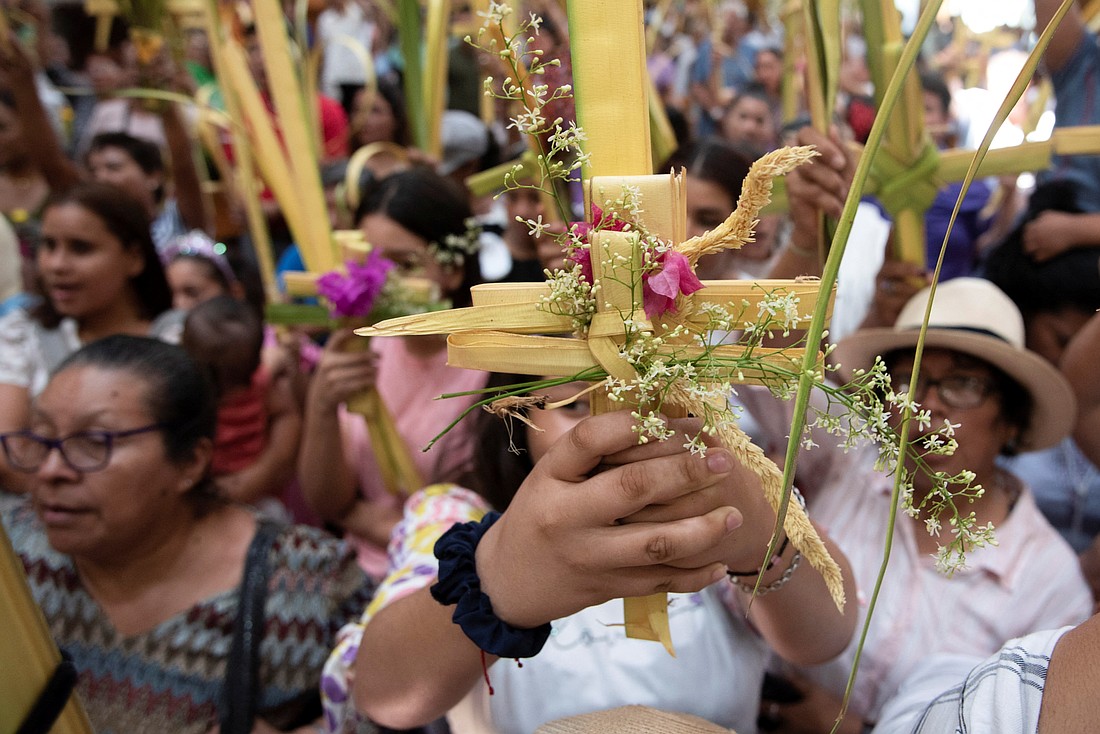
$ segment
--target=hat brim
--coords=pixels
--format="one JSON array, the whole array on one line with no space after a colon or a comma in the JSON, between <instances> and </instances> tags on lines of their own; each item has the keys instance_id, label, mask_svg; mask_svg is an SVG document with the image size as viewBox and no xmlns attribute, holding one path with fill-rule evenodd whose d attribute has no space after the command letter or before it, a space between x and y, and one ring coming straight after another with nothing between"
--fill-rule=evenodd
<instances>
[{"instance_id":1,"label":"hat brim","mask_svg":"<svg viewBox=\"0 0 1100 734\"><path fill-rule=\"evenodd\" d=\"M973 356L996 367L1018 382L1031 396L1033 408L1028 427L1020 437L1019 446L1020 450L1036 450L1053 446L1070 434L1076 418L1076 399L1068 382L1056 368L1044 359L1029 351L1015 347L999 338L966 330L929 328L926 332L924 349L939 348L949 349ZM838 374L847 382L855 369L868 369L877 357L898 349L915 348L918 334L916 330L896 330L888 328L872 328L858 331L841 340L832 354L832 362L839 364Z\"/></svg>"},{"instance_id":2,"label":"hat brim","mask_svg":"<svg viewBox=\"0 0 1100 734\"><path fill-rule=\"evenodd\" d=\"M568 717L545 723L536 730L535 734L606 734L610 733L633 734L735 734L731 730L692 715L664 711L641 705L628 705L611 709Z\"/></svg>"}]
</instances>

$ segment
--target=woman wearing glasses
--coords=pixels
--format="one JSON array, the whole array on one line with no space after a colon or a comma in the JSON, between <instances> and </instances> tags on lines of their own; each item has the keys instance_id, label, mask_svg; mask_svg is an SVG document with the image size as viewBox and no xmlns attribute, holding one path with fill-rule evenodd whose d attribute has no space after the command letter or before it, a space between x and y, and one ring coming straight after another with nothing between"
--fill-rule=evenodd
<instances>
[{"instance_id":1,"label":"woman wearing glasses","mask_svg":"<svg viewBox=\"0 0 1100 734\"><path fill-rule=\"evenodd\" d=\"M868 368L880 354L892 377L892 390L907 393L930 413L930 427L911 423L911 438L951 422L958 445L952 456L925 455L929 470L951 476L968 469L985 491L971 503L957 499L960 514L974 513L979 525L994 524L998 546L969 551L966 568L949 576L936 568L937 547L952 537L950 518L943 516L938 538L929 533L927 515L898 513L889 568L874 611L848 713L840 730L857 732L876 720L882 707L917 663L936 651L986 656L1011 638L1036 630L1078 624L1091 614L1091 596L1072 550L1040 513L1028 486L996 464L998 456L1051 446L1066 436L1073 425L1076 404L1067 382L1053 365L1025 348L1023 320L1013 302L990 282L974 278L959 278L940 285L934 299L918 377L913 381L915 347L929 296L928 288L909 299L893 327L862 329L840 341L833 355L843 374ZM891 499L893 476L874 467L875 451L869 453L808 452L798 480L816 519L850 559L858 587L861 618L865 618L883 556L888 521L894 509ZM778 731L828 731L837 714L858 643L859 634L846 653L831 663L790 673L797 689L764 702L761 713ZM914 507L934 489L928 474L917 470L914 480ZM832 437L817 437L818 445L836 444Z\"/></svg>"},{"instance_id":2,"label":"woman wearing glasses","mask_svg":"<svg viewBox=\"0 0 1100 734\"><path fill-rule=\"evenodd\" d=\"M215 400L200 370L180 348L150 338L115 335L91 343L65 361L33 404L27 429L0 434L7 464L33 477L29 500L6 511L2 518L58 644L72 656L79 673L78 692L96 731L207 732L220 722L222 732L313 730L320 714L318 686L322 666L341 625L357 617L374 591L349 548L314 529L261 522L248 511L218 500L208 471L215 423ZM249 652L249 629L259 631L257 652ZM247 682L256 668L259 683Z\"/></svg>"}]
</instances>

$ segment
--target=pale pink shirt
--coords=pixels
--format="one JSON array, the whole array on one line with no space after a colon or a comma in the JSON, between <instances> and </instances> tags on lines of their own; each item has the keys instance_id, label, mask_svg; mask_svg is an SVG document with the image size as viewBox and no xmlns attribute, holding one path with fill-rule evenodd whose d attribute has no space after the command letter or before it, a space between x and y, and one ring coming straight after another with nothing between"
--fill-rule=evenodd
<instances>
[{"instance_id":1,"label":"pale pink shirt","mask_svg":"<svg viewBox=\"0 0 1100 734\"><path fill-rule=\"evenodd\" d=\"M455 427L428 452L421 451L431 440L476 400L474 396L436 400L440 395L484 388L489 373L452 367L446 365L446 349L425 356L409 351L405 337L379 337L372 340L371 349L379 355L377 387L392 415L398 432L404 441L425 483L436 481L440 474L461 466L470 454L468 419ZM365 499L400 511L406 498L390 493L383 484L364 419L341 408L340 423L345 456L357 477L361 494ZM357 549L360 566L374 578L380 580L387 570L386 549L350 534L346 539Z\"/></svg>"},{"instance_id":2,"label":"pale pink shirt","mask_svg":"<svg viewBox=\"0 0 1100 734\"><path fill-rule=\"evenodd\" d=\"M1029 490L1023 490L1008 518L996 527L997 545L968 553L966 569L949 578L936 569L934 558L917 550L915 533L925 529L899 511L888 572L878 597L849 710L872 722L918 662L937 652L988 656L1010 639L1038 630L1077 624L1090 616L1092 598L1073 551L1041 515ZM873 470L874 449L836 456L827 481L810 502L810 515L840 547L850 561L858 588L859 620L862 625L881 564L888 517L890 513L892 478ZM859 631L846 651L834 661L802 672L838 696L843 694L858 642Z\"/></svg>"}]
</instances>

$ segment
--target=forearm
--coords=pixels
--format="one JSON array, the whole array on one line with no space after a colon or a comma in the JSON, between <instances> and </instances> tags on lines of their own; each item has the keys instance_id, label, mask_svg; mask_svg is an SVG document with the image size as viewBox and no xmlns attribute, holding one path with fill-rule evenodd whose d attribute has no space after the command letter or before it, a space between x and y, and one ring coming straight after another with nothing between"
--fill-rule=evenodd
<instances>
[{"instance_id":1,"label":"forearm","mask_svg":"<svg viewBox=\"0 0 1100 734\"><path fill-rule=\"evenodd\" d=\"M341 437L341 429L336 408L322 409L308 403L303 429L303 437L298 456L297 473L304 498L314 511L327 521L341 525L358 498L357 480L345 457Z\"/></svg>"},{"instance_id":2,"label":"forearm","mask_svg":"<svg viewBox=\"0 0 1100 734\"><path fill-rule=\"evenodd\" d=\"M248 504L254 503L263 498L276 494L286 487L295 474L298 441L301 434L301 419L296 414L288 413L274 418L268 433L267 444L258 458L248 468L220 478L218 483L230 497L236 501Z\"/></svg>"},{"instance_id":3,"label":"forearm","mask_svg":"<svg viewBox=\"0 0 1100 734\"><path fill-rule=\"evenodd\" d=\"M847 559L836 545L817 528L829 552L840 567L843 576L846 601L843 613L837 609L820 573L804 558L782 588L751 600L750 619L775 652L788 661L800 665L818 664L835 657L847 647L855 630L857 606L855 585ZM764 587L780 579L790 566L795 552L790 544L773 568L761 575L760 586ZM755 582L755 578L744 578L741 582L750 585Z\"/></svg>"},{"instance_id":4,"label":"forearm","mask_svg":"<svg viewBox=\"0 0 1100 734\"><path fill-rule=\"evenodd\" d=\"M1092 317L1067 345L1060 366L1063 373L1069 381L1078 400L1078 416L1073 435L1079 447L1094 464L1100 465L1100 385L1095 378L1096 365L1100 362L1100 313Z\"/></svg>"},{"instance_id":5,"label":"forearm","mask_svg":"<svg viewBox=\"0 0 1100 734\"><path fill-rule=\"evenodd\" d=\"M394 525L401 520L402 514L398 508L358 498L351 507L344 515L340 523L345 530L384 549L388 546Z\"/></svg>"},{"instance_id":6,"label":"forearm","mask_svg":"<svg viewBox=\"0 0 1100 734\"><path fill-rule=\"evenodd\" d=\"M1081 14L1075 2L1071 7L1056 31L1043 57L1046 66L1051 72L1060 70L1072 56L1084 33L1084 25ZM1035 14L1035 33L1040 33L1047 27L1062 4L1062 0L1035 0L1034 6Z\"/></svg>"},{"instance_id":7,"label":"forearm","mask_svg":"<svg viewBox=\"0 0 1100 734\"><path fill-rule=\"evenodd\" d=\"M452 621L453 607L445 607L434 600L425 588L395 602L377 613L366 626L355 662L353 701L357 710L381 725L401 729L419 726L438 718L460 701L473 687L482 675L482 660L480 651ZM491 665L496 658L486 655L485 665Z\"/></svg>"},{"instance_id":8,"label":"forearm","mask_svg":"<svg viewBox=\"0 0 1100 734\"><path fill-rule=\"evenodd\" d=\"M184 123L178 105L170 103L163 114L162 118L169 155L172 165L174 192L181 217L188 228L210 231L210 220L205 208L195 157L196 146L192 146L192 141Z\"/></svg>"},{"instance_id":9,"label":"forearm","mask_svg":"<svg viewBox=\"0 0 1100 734\"><path fill-rule=\"evenodd\" d=\"M24 129L36 131L34 138L34 145L27 146L26 150L54 193L61 193L80 182L81 177L78 169L65 154L60 141L55 133L47 112L38 95L33 75L21 83L13 86L11 90Z\"/></svg>"},{"instance_id":10,"label":"forearm","mask_svg":"<svg viewBox=\"0 0 1100 734\"><path fill-rule=\"evenodd\" d=\"M819 253L818 234L796 226L792 231L786 243L772 263L768 277L778 279L791 279L806 275L815 276L820 276L822 272L822 266Z\"/></svg>"}]
</instances>

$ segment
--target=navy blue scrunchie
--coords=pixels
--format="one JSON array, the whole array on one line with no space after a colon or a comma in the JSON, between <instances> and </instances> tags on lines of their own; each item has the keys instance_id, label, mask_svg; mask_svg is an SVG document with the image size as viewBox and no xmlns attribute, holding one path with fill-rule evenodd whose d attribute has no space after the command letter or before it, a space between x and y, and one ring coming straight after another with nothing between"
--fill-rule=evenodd
<instances>
[{"instance_id":1,"label":"navy blue scrunchie","mask_svg":"<svg viewBox=\"0 0 1100 734\"><path fill-rule=\"evenodd\" d=\"M552 625L548 623L532 629L521 629L508 624L494 614L489 597L481 591L476 569L475 553L478 544L485 533L500 516L499 512L488 512L481 521L456 524L443 534L434 546L434 554L439 561L438 582L430 588L430 593L436 601L444 605L456 604L452 619L482 651L504 658L534 657L540 651L550 635Z\"/></svg>"}]
</instances>

